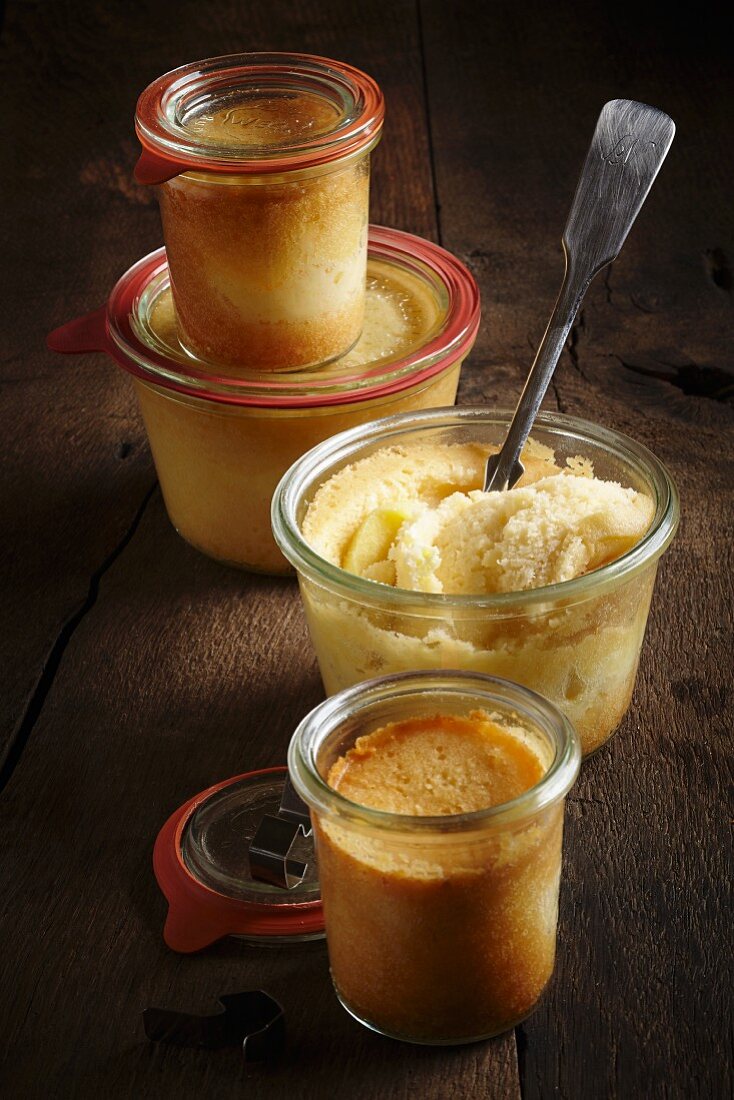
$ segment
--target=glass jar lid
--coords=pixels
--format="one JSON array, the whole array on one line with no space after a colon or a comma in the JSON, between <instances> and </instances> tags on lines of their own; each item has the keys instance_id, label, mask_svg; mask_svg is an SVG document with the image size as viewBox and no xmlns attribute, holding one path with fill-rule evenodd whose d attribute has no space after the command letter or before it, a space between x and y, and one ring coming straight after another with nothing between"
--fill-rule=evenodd
<instances>
[{"instance_id":1,"label":"glass jar lid","mask_svg":"<svg viewBox=\"0 0 734 1100\"><path fill-rule=\"evenodd\" d=\"M397 341L394 347L376 345L366 359L359 346L326 367L277 373L239 370L222 374L222 369L190 357L178 343L170 298L170 280L165 251L162 247L130 268L114 287L106 307L55 330L47 340L53 350L64 352L105 351L125 370L144 381L186 395L224 404L265 408L309 408L347 404L387 396L429 380L467 354L476 336L480 318L479 291L473 276L459 260L432 242L397 230L371 226L368 245L368 279L391 284L394 301L400 306L400 287L405 288L405 308L416 322L426 320L412 341ZM371 294L380 296L380 285L371 291L368 283L368 312Z\"/></svg>"},{"instance_id":2,"label":"glass jar lid","mask_svg":"<svg viewBox=\"0 0 734 1100\"><path fill-rule=\"evenodd\" d=\"M135 124L144 151L134 173L140 183L159 183L185 170L260 175L316 169L335 161L367 152L379 139L384 116L384 99L376 82L361 71L344 63L306 54L274 53L243 53L186 64L158 78L145 89L138 100Z\"/></svg>"},{"instance_id":3,"label":"glass jar lid","mask_svg":"<svg viewBox=\"0 0 734 1100\"><path fill-rule=\"evenodd\" d=\"M307 865L302 879L289 890L252 876L249 847L265 815L278 816L286 769L281 767L247 773L219 783L186 802L170 817L156 839L153 858L155 877L170 906L164 929L164 940L174 950L187 953L198 950L230 934L256 943L300 941L323 937L323 919L313 839L299 831L288 856Z\"/></svg>"}]
</instances>

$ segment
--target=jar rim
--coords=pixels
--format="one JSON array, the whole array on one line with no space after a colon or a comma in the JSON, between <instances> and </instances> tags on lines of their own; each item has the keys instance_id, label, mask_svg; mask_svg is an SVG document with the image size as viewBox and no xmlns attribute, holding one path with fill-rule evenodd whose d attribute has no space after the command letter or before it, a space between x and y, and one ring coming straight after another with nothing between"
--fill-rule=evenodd
<instances>
[{"instance_id":1,"label":"jar rim","mask_svg":"<svg viewBox=\"0 0 734 1100\"><path fill-rule=\"evenodd\" d=\"M187 170L249 174L280 173L314 168L367 151L378 141L384 118L384 99L378 84L368 75L349 64L315 55L285 52L227 54L182 65L158 77L141 93L136 106L135 126L142 148L172 164L172 175ZM331 101L338 113L334 125L302 139L279 144L230 146L199 139L183 123L189 104L199 104L207 94L245 90L250 86L289 93L302 88Z\"/></svg>"},{"instance_id":2,"label":"jar rim","mask_svg":"<svg viewBox=\"0 0 734 1100\"><path fill-rule=\"evenodd\" d=\"M221 404L270 408L308 408L343 405L389 396L429 380L466 356L476 336L480 319L479 291L475 278L455 256L427 240L392 228L369 226L368 258L388 261L428 279L447 298L444 320L426 342L399 359L365 364L339 376L320 374L318 368L296 373L242 372L240 377L199 369L193 358L189 367L156 351L141 338L134 323L143 295L154 279L167 271L166 249L161 248L138 261L117 282L108 299L105 321L108 339L106 349L123 369L144 381L178 393Z\"/></svg>"},{"instance_id":3,"label":"jar rim","mask_svg":"<svg viewBox=\"0 0 734 1100\"><path fill-rule=\"evenodd\" d=\"M303 719L293 734L288 751L288 769L295 788L308 805L324 813L337 814L341 820L382 830L425 833L463 834L489 824L498 828L518 823L565 797L578 776L581 760L580 740L572 724L554 704L533 690L503 678L460 670L422 670L402 672L362 682L327 698ZM471 697L473 707L511 706L517 713L549 735L554 748L554 757L538 782L513 799L487 808L461 814L421 816L396 813L365 806L349 799L329 785L319 772L316 760L318 748L343 719L386 699L397 699L419 693L423 699L432 694Z\"/></svg>"},{"instance_id":4,"label":"jar rim","mask_svg":"<svg viewBox=\"0 0 734 1100\"><path fill-rule=\"evenodd\" d=\"M272 531L279 549L298 572L359 602L381 609L410 608L410 615L432 617L452 611L493 611L511 616L520 605L526 609L559 600L578 602L597 596L656 560L671 543L679 522L679 497L668 469L649 449L622 433L567 414L540 412L534 423L554 437L578 440L582 454L584 443L603 448L636 468L652 488L655 512L648 531L630 550L612 561L578 577L535 588L509 592L482 594L429 593L394 587L352 574L322 557L302 536L297 521L297 508L305 492L318 480L322 484L333 465L343 466L357 459L365 445L390 445L391 438L428 429L442 430L464 424L490 424L508 426L514 412L508 409L491 410L481 406L458 406L432 409L416 413L401 413L344 431L315 446L292 465L276 487L271 506Z\"/></svg>"}]
</instances>

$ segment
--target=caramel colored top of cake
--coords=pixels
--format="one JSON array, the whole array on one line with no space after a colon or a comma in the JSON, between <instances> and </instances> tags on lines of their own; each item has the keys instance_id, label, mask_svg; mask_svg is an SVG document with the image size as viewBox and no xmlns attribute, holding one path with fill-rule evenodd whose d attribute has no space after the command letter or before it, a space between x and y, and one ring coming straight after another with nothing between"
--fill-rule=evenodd
<instances>
[{"instance_id":1,"label":"caramel colored top of cake","mask_svg":"<svg viewBox=\"0 0 734 1100\"><path fill-rule=\"evenodd\" d=\"M352 748L332 765L327 778L329 785L352 802L375 809L412 816L441 816L468 813L496 806L512 800L536 785L546 770L523 730L501 726L484 711L476 710L465 716L440 714L410 718L389 724L358 739Z\"/></svg>"}]
</instances>

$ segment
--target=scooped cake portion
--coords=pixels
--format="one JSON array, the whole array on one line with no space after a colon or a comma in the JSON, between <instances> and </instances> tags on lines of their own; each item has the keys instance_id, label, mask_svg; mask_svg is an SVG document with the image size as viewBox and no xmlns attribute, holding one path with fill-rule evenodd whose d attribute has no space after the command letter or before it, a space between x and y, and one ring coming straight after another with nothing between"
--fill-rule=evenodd
<instances>
[{"instance_id":1,"label":"scooped cake portion","mask_svg":"<svg viewBox=\"0 0 734 1100\"><path fill-rule=\"evenodd\" d=\"M455 594L484 594L521 591L561 582L583 575L623 555L642 538L652 521L653 506L649 496L614 482L595 478L592 462L577 456L560 468L551 449L531 441L522 457L527 471L517 486L509 491L486 493L481 489L488 448L473 444L422 444L384 448L339 471L320 488L308 510L303 527L304 536L328 561L365 578L419 592Z\"/></svg>"},{"instance_id":2,"label":"scooped cake portion","mask_svg":"<svg viewBox=\"0 0 734 1100\"><path fill-rule=\"evenodd\" d=\"M655 574L655 563L594 585L591 575L627 554L648 532L655 512L651 495L619 481L598 476L589 455L558 454L538 441L530 441L522 453L524 476L511 491L483 493L486 460L496 447L469 439L455 441L434 430L420 430L410 439L379 447L324 478L307 506L301 528L304 539L330 564L375 584L357 593L347 581L332 585L300 578L310 630L326 689L330 693L378 675L421 668L455 668L501 676L534 689L557 704L578 729L585 755L599 747L619 724L630 702ZM564 584L588 574L588 588L566 591Z\"/></svg>"}]
</instances>

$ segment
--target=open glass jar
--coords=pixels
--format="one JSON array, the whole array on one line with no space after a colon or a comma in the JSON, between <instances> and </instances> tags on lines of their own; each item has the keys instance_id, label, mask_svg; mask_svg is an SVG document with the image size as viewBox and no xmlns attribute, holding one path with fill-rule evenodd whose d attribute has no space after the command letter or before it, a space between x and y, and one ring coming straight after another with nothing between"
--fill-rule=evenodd
<instances>
[{"instance_id":1,"label":"open glass jar","mask_svg":"<svg viewBox=\"0 0 734 1100\"><path fill-rule=\"evenodd\" d=\"M396 230L370 227L367 309L363 335L353 350L326 368L278 374L237 370L220 371L211 363L191 360L178 343L172 306L169 273L163 248L138 262L115 285L107 306L50 334L49 347L60 352L105 351L133 378L170 520L185 540L215 559L254 571L283 574L291 570L273 540L270 522L270 498L281 476L299 456L334 433L390 413L453 404L462 362L474 343L479 323L479 292L474 278L458 260L432 243Z\"/></svg>"},{"instance_id":2,"label":"open glass jar","mask_svg":"<svg viewBox=\"0 0 734 1100\"><path fill-rule=\"evenodd\" d=\"M345 691L321 704L304 719L291 740L288 764L294 786L311 809L331 970L337 994L345 1008L365 1025L395 1038L433 1044L468 1042L500 1034L531 1012L554 970L564 798L579 773L580 749L574 730L557 709L535 694L503 680L458 672L422 673L385 677ZM467 717L479 710L511 738L520 738L541 763L541 778L517 797L485 809L442 816L414 816L363 806L343 796L326 781L333 764L355 745L356 740L392 723L410 719L431 723L437 715ZM436 783L441 783L441 761L435 759Z\"/></svg>"},{"instance_id":3,"label":"open glass jar","mask_svg":"<svg viewBox=\"0 0 734 1100\"><path fill-rule=\"evenodd\" d=\"M408 669L455 668L507 677L537 691L558 706L577 728L585 756L602 745L621 722L631 700L658 562L676 532L679 511L677 493L666 468L642 445L602 426L559 414L539 414L531 438L551 449L560 465L579 456L591 461L596 476L646 494L652 503L652 520L646 534L622 556L582 576L529 590L472 595L414 591L358 576L326 559L303 538L302 523L317 490L339 471L382 448L399 448L408 455L423 445L469 445L473 454L473 482L462 485L462 491L482 488L486 455L503 442L511 416L510 411L464 407L393 416L327 440L297 462L285 476L273 498L273 529L280 548L297 569L310 632L328 694L372 677Z\"/></svg>"},{"instance_id":4,"label":"open glass jar","mask_svg":"<svg viewBox=\"0 0 734 1100\"><path fill-rule=\"evenodd\" d=\"M185 65L157 79L139 97L135 125L144 150L135 173L140 182L157 182L181 345L193 355L227 367L240 366L255 370L282 370L324 363L345 353L358 340L364 319L369 195L369 156L380 136L385 107L380 89L370 77L346 64L302 54L238 54Z\"/></svg>"}]
</instances>

